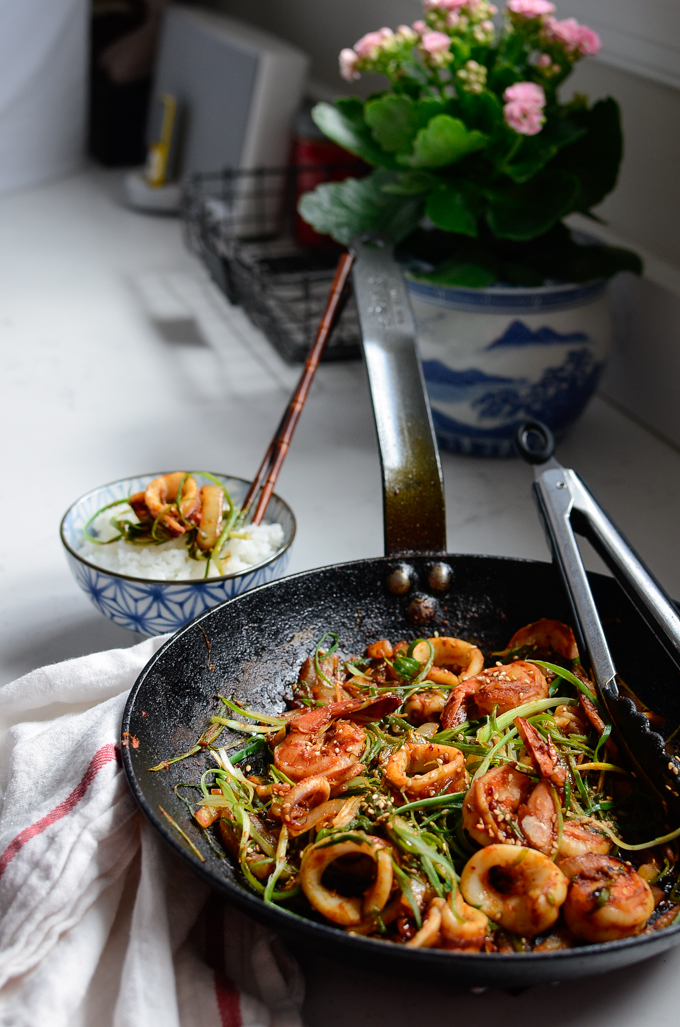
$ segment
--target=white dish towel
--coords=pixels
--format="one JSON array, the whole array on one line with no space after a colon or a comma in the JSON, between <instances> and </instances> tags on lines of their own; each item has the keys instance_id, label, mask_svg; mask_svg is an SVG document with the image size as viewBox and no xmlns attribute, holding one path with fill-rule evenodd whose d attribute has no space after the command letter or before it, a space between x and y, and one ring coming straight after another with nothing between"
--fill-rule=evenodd
<instances>
[{"instance_id":1,"label":"white dish towel","mask_svg":"<svg viewBox=\"0 0 680 1027\"><path fill-rule=\"evenodd\" d=\"M129 649L100 653L37 670L0 689L0 1024L4 1027L294 1027L301 1027L300 1010L304 990L300 972L272 935L224 903L163 844L138 811L125 783L117 744L126 695L142 668L164 639L151 639Z\"/></svg>"}]
</instances>

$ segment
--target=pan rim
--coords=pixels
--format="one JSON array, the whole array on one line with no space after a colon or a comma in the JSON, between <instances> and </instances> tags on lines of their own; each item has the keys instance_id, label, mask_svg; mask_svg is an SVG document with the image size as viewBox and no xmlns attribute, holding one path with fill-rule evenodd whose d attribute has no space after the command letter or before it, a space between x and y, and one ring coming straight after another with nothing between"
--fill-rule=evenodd
<instances>
[{"instance_id":1,"label":"pan rim","mask_svg":"<svg viewBox=\"0 0 680 1027\"><path fill-rule=\"evenodd\" d=\"M309 940L319 939L319 935L333 944L351 949L355 954L392 954L396 963L411 963L415 973L420 964L440 962L442 966L498 969L502 967L530 967L553 966L559 980L559 968L589 957L624 951L632 948L659 947L663 938L671 946L680 934L680 924L657 931L603 943L582 945L575 948L536 953L471 953L432 949L411 949L380 940L345 933L342 929L314 921L278 906L269 906L258 896L207 868L184 846L179 842L149 804L137 780L128 746L122 743L129 729L134 703L147 675L169 647L188 631L213 613L246 596L252 596L291 581L320 573L393 562L403 558L436 556L440 559L491 559L505 562L550 567L551 562L518 557L448 552L444 554L410 553L360 559L302 571L256 587L241 596L234 596L200 614L165 641L140 672L127 697L121 725L121 744L122 762L128 785L137 803L149 822L178 855L184 859L200 877L258 920L264 919L285 933L300 932ZM610 581L610 576L590 571L588 577ZM602 972L594 967L593 974Z\"/></svg>"}]
</instances>

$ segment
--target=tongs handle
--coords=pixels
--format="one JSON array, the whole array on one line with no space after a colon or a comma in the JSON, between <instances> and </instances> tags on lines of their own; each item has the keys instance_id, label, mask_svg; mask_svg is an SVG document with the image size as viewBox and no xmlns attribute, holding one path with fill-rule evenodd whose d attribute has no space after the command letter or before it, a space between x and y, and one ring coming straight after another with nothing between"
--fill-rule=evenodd
<instances>
[{"instance_id":1,"label":"tongs handle","mask_svg":"<svg viewBox=\"0 0 680 1027\"><path fill-rule=\"evenodd\" d=\"M575 472L562 466L553 456L554 442L550 430L540 422L526 422L518 427L515 442L520 455L535 466L534 490L553 554L567 584L575 617L598 684L614 698L618 693L614 679L615 671L574 535L575 531L587 538L607 565L637 610L676 664L680 667L680 618L671 600Z\"/></svg>"}]
</instances>

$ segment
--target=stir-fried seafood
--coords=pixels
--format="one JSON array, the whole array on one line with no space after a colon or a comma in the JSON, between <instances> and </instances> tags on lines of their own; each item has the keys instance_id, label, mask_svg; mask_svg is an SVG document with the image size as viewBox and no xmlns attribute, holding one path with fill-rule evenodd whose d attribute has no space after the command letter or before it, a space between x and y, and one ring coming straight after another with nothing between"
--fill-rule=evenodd
<instances>
[{"instance_id":1,"label":"stir-fried seafood","mask_svg":"<svg viewBox=\"0 0 680 1027\"><path fill-rule=\"evenodd\" d=\"M470 642L450 637L372 642L361 657L341 659L337 636L327 635L301 668L290 710L268 716L228 698L193 751L208 751L216 763L202 774L198 800L176 785L213 848L236 858L249 885L265 899L351 931L415 948L431 947L459 951L543 951L617 939L668 926L680 917L680 890L675 873L679 830L664 835L662 813L618 759L608 720L582 667L571 628L556 621L542 620L518 630L485 669L483 652ZM251 741L220 746L219 735L226 729Z\"/></svg>"},{"instance_id":2,"label":"stir-fried seafood","mask_svg":"<svg viewBox=\"0 0 680 1027\"><path fill-rule=\"evenodd\" d=\"M229 540L248 538L248 530L243 527L243 513L234 503L226 487L206 471L199 474L213 483L199 487L193 474L188 472L173 472L156 477L144 490L110 504L96 511L84 526L84 536L88 543L99 545L110 545L121 540L136 546L156 546L181 538L186 545L187 555L193 560L206 562L206 577L210 574L211 562L220 574L225 573L224 564L229 557ZM118 508L108 522L118 533L103 539L91 533L91 525L106 511L114 507Z\"/></svg>"}]
</instances>

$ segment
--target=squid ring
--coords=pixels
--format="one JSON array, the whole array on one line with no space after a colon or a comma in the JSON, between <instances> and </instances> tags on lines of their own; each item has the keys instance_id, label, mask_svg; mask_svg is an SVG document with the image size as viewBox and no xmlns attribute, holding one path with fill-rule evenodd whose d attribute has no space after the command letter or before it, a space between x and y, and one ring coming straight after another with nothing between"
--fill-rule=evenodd
<instances>
[{"instance_id":1,"label":"squid ring","mask_svg":"<svg viewBox=\"0 0 680 1027\"><path fill-rule=\"evenodd\" d=\"M434 650L433 667L438 668L448 668L450 673L452 668L460 680L475 676L483 669L484 663L483 655L479 648L458 638L443 636L437 636L427 640L432 646ZM428 648L425 642L421 642L413 649L413 657L422 663L428 658ZM435 676L431 680L438 681L439 677ZM439 683L450 683L445 679Z\"/></svg>"},{"instance_id":2,"label":"squid ring","mask_svg":"<svg viewBox=\"0 0 680 1027\"><path fill-rule=\"evenodd\" d=\"M310 809L318 806L328 800L330 793L330 784L326 778L320 775L304 779L293 786L290 791L285 794L281 809L281 819L284 824L294 829L303 822Z\"/></svg>"},{"instance_id":3,"label":"squid ring","mask_svg":"<svg viewBox=\"0 0 680 1027\"><path fill-rule=\"evenodd\" d=\"M407 947L416 948L427 948L434 947L439 940L440 932L442 921L442 908L445 904L444 900L440 898L435 898L430 904L427 915L420 929L406 944Z\"/></svg>"},{"instance_id":4,"label":"squid ring","mask_svg":"<svg viewBox=\"0 0 680 1027\"><path fill-rule=\"evenodd\" d=\"M391 853L389 848L375 844L367 838L361 841L361 835L353 833L353 837L330 844L325 840L307 848L302 858L300 872L300 881L304 894L314 909L333 922L345 926L357 926L363 918L384 908L392 889L393 874ZM324 886L322 882L323 874L332 863L344 856L361 855L368 856L375 864L375 879L362 898L357 896L351 897L344 896Z\"/></svg>"},{"instance_id":5,"label":"squid ring","mask_svg":"<svg viewBox=\"0 0 680 1027\"><path fill-rule=\"evenodd\" d=\"M384 774L390 784L411 799L430 797L445 791L451 792L464 789L466 785L466 773L463 753L455 747L433 743L422 743L406 742L390 759L385 767Z\"/></svg>"},{"instance_id":6,"label":"squid ring","mask_svg":"<svg viewBox=\"0 0 680 1027\"><path fill-rule=\"evenodd\" d=\"M467 904L458 890L454 893L450 893L446 902L441 907L441 913L442 917L441 930L442 939L447 947L454 949L479 951L485 942L487 933L488 919L485 913Z\"/></svg>"},{"instance_id":7,"label":"squid ring","mask_svg":"<svg viewBox=\"0 0 680 1027\"><path fill-rule=\"evenodd\" d=\"M463 897L468 904L476 907L507 930L522 936L531 937L546 931L554 924L567 897L568 879L547 855L535 850L508 844L492 844L481 849L471 857L462 872L460 886Z\"/></svg>"}]
</instances>

